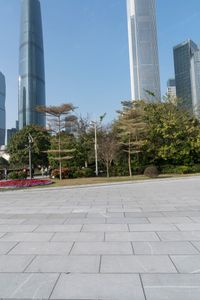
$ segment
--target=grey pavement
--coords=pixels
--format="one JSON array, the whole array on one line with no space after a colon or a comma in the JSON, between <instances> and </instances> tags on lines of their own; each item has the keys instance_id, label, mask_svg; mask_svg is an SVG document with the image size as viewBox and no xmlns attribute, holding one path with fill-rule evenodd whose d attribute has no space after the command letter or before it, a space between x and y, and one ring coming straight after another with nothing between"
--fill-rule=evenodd
<instances>
[{"instance_id":1,"label":"grey pavement","mask_svg":"<svg viewBox=\"0 0 200 300\"><path fill-rule=\"evenodd\" d=\"M200 300L200 176L178 179L154 180L140 182L131 182L127 183L77 187L38 189L0 193L0 299L22 299L87 300Z\"/></svg>"}]
</instances>

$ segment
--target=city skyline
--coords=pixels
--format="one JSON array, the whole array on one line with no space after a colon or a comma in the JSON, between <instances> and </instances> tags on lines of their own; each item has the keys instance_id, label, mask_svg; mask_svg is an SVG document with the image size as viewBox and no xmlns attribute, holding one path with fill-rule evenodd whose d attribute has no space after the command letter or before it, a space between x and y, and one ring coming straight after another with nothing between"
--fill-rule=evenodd
<instances>
[{"instance_id":1,"label":"city skyline","mask_svg":"<svg viewBox=\"0 0 200 300\"><path fill-rule=\"evenodd\" d=\"M92 1L88 0L83 1L77 0L59 0L59 8L56 0L41 0L44 33L47 99L47 105L71 102L80 108L76 111L84 115L88 112L93 118L105 112L106 106L107 116L106 121L115 117L115 111L121 107L120 100L130 99L129 59L128 54L127 15L125 0L96 0ZM200 25L200 8L199 1L193 0L189 3L179 0L175 3L171 0L165 1L157 0L157 19L162 91L162 95L166 93L166 85L168 78L174 77L173 58L173 46L186 39L190 38L198 42L200 41L199 33L197 29ZM6 77L7 85L7 98L6 105L8 113L7 122L7 128L14 127L17 116L18 102L17 97L19 27L20 1L16 0L0 0L2 15L0 22L0 68ZM79 21L75 21L74 14Z\"/></svg>"},{"instance_id":2,"label":"city skyline","mask_svg":"<svg viewBox=\"0 0 200 300\"><path fill-rule=\"evenodd\" d=\"M130 69L131 97L132 100L137 99L141 100L145 99L150 101L161 100L160 82L159 65L158 52L157 37L156 14L156 0L127 0L127 8L128 30L129 51Z\"/></svg>"},{"instance_id":3,"label":"city skyline","mask_svg":"<svg viewBox=\"0 0 200 300\"><path fill-rule=\"evenodd\" d=\"M45 81L44 58L43 38L42 25L41 9L39 0L21 0L21 13L20 36L19 59L19 104L18 113L19 129L31 124L35 124L46 127L45 116L36 111L36 106L46 105L45 96Z\"/></svg>"}]
</instances>

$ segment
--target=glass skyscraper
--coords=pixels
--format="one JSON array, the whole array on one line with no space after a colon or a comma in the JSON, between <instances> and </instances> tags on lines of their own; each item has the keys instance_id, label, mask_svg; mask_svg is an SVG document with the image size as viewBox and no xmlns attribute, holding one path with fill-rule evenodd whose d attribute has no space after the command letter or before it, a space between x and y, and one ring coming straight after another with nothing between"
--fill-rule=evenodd
<instances>
[{"instance_id":1,"label":"glass skyscraper","mask_svg":"<svg viewBox=\"0 0 200 300\"><path fill-rule=\"evenodd\" d=\"M157 41L156 18L156 13L155 0L127 0L128 27L129 47L130 70L131 84L131 92L132 100L139 99L145 99L150 101L155 100L160 100L161 96L160 89L160 80L159 67L158 50Z\"/></svg>"},{"instance_id":2,"label":"glass skyscraper","mask_svg":"<svg viewBox=\"0 0 200 300\"><path fill-rule=\"evenodd\" d=\"M181 104L186 108L196 113L199 111L200 105L200 50L198 46L192 40L188 40L174 47L173 51L174 53L174 65L175 71L176 89L177 97L181 99Z\"/></svg>"},{"instance_id":3,"label":"glass skyscraper","mask_svg":"<svg viewBox=\"0 0 200 300\"><path fill-rule=\"evenodd\" d=\"M0 146L3 145L5 145L5 134L6 120L5 103L6 88L5 79L4 75L0 72Z\"/></svg>"},{"instance_id":4,"label":"glass skyscraper","mask_svg":"<svg viewBox=\"0 0 200 300\"><path fill-rule=\"evenodd\" d=\"M19 62L19 129L21 129L25 126L31 124L37 124L42 126L46 126L45 116L40 114L41 113L36 112L36 107L40 105L45 105L45 83L44 60L43 40L42 25L41 11L40 4L39 0L21 0L21 20L20 39Z\"/></svg>"}]
</instances>

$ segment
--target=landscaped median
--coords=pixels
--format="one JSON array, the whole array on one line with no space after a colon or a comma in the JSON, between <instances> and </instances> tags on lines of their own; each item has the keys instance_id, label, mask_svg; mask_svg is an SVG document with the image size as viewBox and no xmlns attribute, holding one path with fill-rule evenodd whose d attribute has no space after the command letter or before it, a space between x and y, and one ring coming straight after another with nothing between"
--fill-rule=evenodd
<instances>
[{"instance_id":1,"label":"landscaped median","mask_svg":"<svg viewBox=\"0 0 200 300\"><path fill-rule=\"evenodd\" d=\"M10 180L0 181L0 189L13 188L25 188L37 186L49 185L53 183L51 180L45 179L24 179L22 180Z\"/></svg>"}]
</instances>

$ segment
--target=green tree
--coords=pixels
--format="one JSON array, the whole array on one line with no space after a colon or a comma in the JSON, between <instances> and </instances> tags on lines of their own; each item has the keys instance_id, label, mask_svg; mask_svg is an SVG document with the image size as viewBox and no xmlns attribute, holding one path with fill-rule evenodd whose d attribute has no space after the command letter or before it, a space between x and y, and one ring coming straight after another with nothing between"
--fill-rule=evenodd
<instances>
[{"instance_id":1,"label":"green tree","mask_svg":"<svg viewBox=\"0 0 200 300\"><path fill-rule=\"evenodd\" d=\"M59 106L41 106L37 107L37 111L43 114L44 114L48 117L49 125L49 130L52 134L56 135L58 148L49 150L48 152L55 153L53 154L57 153L57 157L53 157L59 162L59 166L60 180L62 179L62 161L70 159L68 154L69 152L70 151L62 148L61 137L61 132L67 128L69 127L69 123L71 124L76 122L77 118L71 113L75 110L75 107L70 103L66 103ZM61 155L66 152L66 156Z\"/></svg>"},{"instance_id":2,"label":"green tree","mask_svg":"<svg viewBox=\"0 0 200 300\"><path fill-rule=\"evenodd\" d=\"M132 176L132 169L131 164L132 156L135 155L139 164L139 155L145 142L146 135L146 124L144 121L144 110L145 102L141 101L123 101L122 104L122 110L118 111L119 117L115 124L118 131L118 135L121 147L123 151L127 153L128 163L129 175Z\"/></svg>"},{"instance_id":3,"label":"green tree","mask_svg":"<svg viewBox=\"0 0 200 300\"><path fill-rule=\"evenodd\" d=\"M29 133L33 137L32 154L32 162L34 166L41 165L48 165L48 158L46 152L50 147L50 136L48 132L43 128L36 125L28 125L14 135L9 142L7 151L10 155L10 162L11 166L16 167L23 167L28 165L29 161L28 139Z\"/></svg>"}]
</instances>

